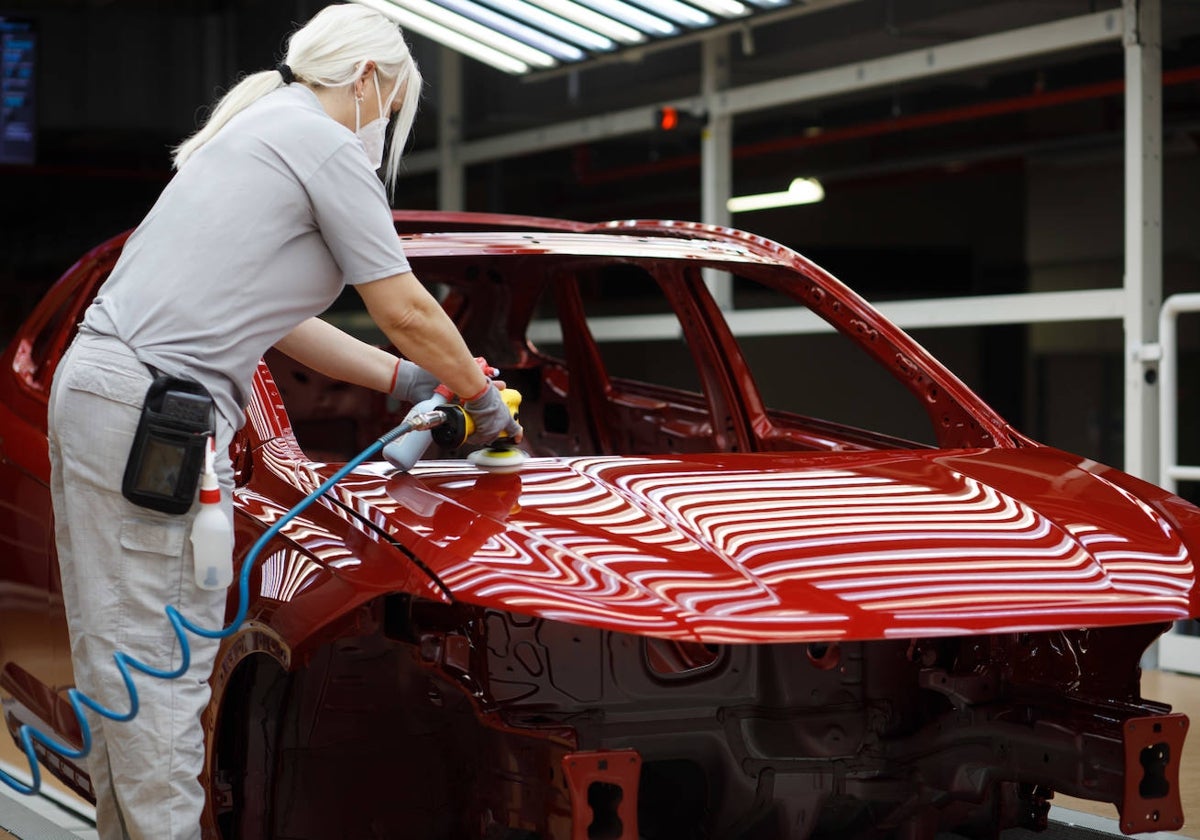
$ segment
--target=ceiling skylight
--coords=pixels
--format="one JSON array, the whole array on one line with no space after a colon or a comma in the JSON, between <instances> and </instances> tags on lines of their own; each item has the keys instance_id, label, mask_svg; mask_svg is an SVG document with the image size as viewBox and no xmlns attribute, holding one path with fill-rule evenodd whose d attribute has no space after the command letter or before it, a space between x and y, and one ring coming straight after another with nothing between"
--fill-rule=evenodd
<instances>
[{"instance_id":1,"label":"ceiling skylight","mask_svg":"<svg viewBox=\"0 0 1200 840\"><path fill-rule=\"evenodd\" d=\"M633 45L652 44L792 4L791 0L598 0L354 0L396 19L403 27L503 71L517 75L580 63Z\"/></svg>"}]
</instances>

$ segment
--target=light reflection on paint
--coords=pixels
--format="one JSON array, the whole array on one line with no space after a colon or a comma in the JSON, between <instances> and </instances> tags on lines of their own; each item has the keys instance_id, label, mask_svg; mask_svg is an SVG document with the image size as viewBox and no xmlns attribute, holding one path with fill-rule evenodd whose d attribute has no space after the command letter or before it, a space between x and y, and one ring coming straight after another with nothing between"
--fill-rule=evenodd
<instances>
[{"instance_id":1,"label":"light reflection on paint","mask_svg":"<svg viewBox=\"0 0 1200 840\"><path fill-rule=\"evenodd\" d=\"M424 462L399 478L384 463L364 464L334 490L337 501L410 547L461 600L557 619L707 641L826 640L845 637L867 615L879 636L934 634L1044 628L1120 615L1160 621L1186 617L1195 578L1193 565L1176 532L1146 503L1096 475L1025 475L1043 483L1054 509L1044 512L975 478L920 457L881 453L843 466L763 470L718 468L666 458L593 457L532 460L519 474L508 502L489 497L509 490L464 462ZM315 487L329 468L298 466L288 445L262 447L267 468L301 489ZM1100 513L1071 507L1068 483L1082 480L1110 504L1124 504L1116 531ZM302 538L331 565L356 562L342 543L323 546L320 533L298 530L288 538ZM331 504L333 513L362 527L346 510ZM1145 525L1128 514L1132 506Z\"/></svg>"},{"instance_id":2,"label":"light reflection on paint","mask_svg":"<svg viewBox=\"0 0 1200 840\"><path fill-rule=\"evenodd\" d=\"M306 555L296 550L285 550L275 552L262 561L261 568L259 593L262 597L277 601L287 602L306 589L320 576L323 570Z\"/></svg>"},{"instance_id":3,"label":"light reflection on paint","mask_svg":"<svg viewBox=\"0 0 1200 840\"><path fill-rule=\"evenodd\" d=\"M882 612L924 623L929 609L957 614L960 620L1010 618L1026 626L1029 618L1128 609L1133 595L1150 614L1183 616L1194 579L1192 564L1177 536L1167 531L1168 544L1134 552L1121 550L1131 538L1106 531L1101 524L1075 521L1066 527L969 476L947 471L938 487L842 470L776 472L765 478L750 473L676 473L668 462L652 459L653 472L637 472L620 459L577 459L574 477L554 468L523 485L521 508L538 513L510 524L505 557L524 555L535 563L519 569L485 551L445 569L445 581L464 596L503 597L548 610L558 601L557 616L585 620L585 613L566 607L581 596L610 603L628 598L630 589L651 593L663 614L674 616L692 631L701 619L710 633L757 616L791 640L785 625L800 620L831 626L847 621L847 614L780 597L780 588L799 582L834 596L846 609ZM720 562L699 569L680 564L697 551ZM579 534L564 533L562 516L577 524ZM758 510L768 498L770 510ZM687 551L663 549L687 545Z\"/></svg>"},{"instance_id":4,"label":"light reflection on paint","mask_svg":"<svg viewBox=\"0 0 1200 840\"><path fill-rule=\"evenodd\" d=\"M360 565L362 560L347 546L344 534L333 532L301 517L290 520L279 532L279 537L295 543L323 564L332 568L347 568ZM244 510L268 527L278 521L287 511L275 502L245 488L235 491Z\"/></svg>"}]
</instances>

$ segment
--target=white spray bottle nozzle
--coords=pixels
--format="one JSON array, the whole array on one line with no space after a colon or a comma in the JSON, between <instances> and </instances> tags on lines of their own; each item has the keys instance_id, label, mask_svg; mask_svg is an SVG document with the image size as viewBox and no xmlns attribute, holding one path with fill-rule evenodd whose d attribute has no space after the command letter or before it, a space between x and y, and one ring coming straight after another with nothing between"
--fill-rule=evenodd
<instances>
[{"instance_id":1,"label":"white spray bottle nozzle","mask_svg":"<svg viewBox=\"0 0 1200 840\"><path fill-rule=\"evenodd\" d=\"M218 479L215 470L215 462L216 444L214 435L208 436L208 444L206 448L204 464L201 480L201 490L219 490Z\"/></svg>"}]
</instances>

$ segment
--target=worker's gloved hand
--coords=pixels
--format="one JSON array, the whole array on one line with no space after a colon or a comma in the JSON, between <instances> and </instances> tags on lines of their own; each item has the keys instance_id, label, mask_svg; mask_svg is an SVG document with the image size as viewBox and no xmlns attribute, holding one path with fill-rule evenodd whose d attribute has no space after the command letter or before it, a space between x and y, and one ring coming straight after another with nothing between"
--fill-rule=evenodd
<instances>
[{"instance_id":1,"label":"worker's gloved hand","mask_svg":"<svg viewBox=\"0 0 1200 840\"><path fill-rule=\"evenodd\" d=\"M427 371L410 361L401 359L397 363L393 377L392 387L390 393L391 397L401 402L418 403L430 398L439 384L439 380Z\"/></svg>"},{"instance_id":2,"label":"worker's gloved hand","mask_svg":"<svg viewBox=\"0 0 1200 840\"><path fill-rule=\"evenodd\" d=\"M523 429L515 419L500 395L499 388L489 386L480 397L463 404L474 425L474 430L465 442L478 445L487 445L506 434L515 442L519 442L523 436Z\"/></svg>"}]
</instances>

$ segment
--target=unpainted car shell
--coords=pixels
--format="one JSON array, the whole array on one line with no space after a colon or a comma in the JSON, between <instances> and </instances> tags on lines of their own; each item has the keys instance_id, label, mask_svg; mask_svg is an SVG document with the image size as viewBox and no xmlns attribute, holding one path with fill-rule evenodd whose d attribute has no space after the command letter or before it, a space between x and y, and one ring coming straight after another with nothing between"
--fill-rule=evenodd
<instances>
[{"instance_id":1,"label":"unpainted car shell","mask_svg":"<svg viewBox=\"0 0 1200 840\"><path fill-rule=\"evenodd\" d=\"M620 260L659 268L690 343L714 362L703 369L706 425L697 406L606 380L592 344L566 336L572 371L545 370L538 386L614 449L651 444L617 435L641 411L695 452L625 455L602 451L535 457L516 474L489 474L457 460L424 462L402 475L381 462L363 465L279 534L258 559L247 622L221 647L209 715L210 836L311 836L353 834L353 821L328 826L318 801L296 804L335 744L357 756L344 727L325 736L334 694L359 707L358 725L388 744L424 743L411 730L393 731L397 714L422 731L440 728L450 708L463 725L403 778L421 790L421 775L456 780L475 836L582 837L606 819L600 837L669 836L694 817L643 805L704 773L705 817L728 836L849 836L865 829L848 799L883 803L874 832L919 831L934 825L1039 824L1049 789L1118 802L1127 832L1182 825L1175 774L1187 721L1138 694L1137 660L1171 621L1200 615L1193 556L1200 543L1200 512L1185 501L1124 473L1036 443L1019 434L933 358L837 280L790 249L746 233L692 223L633 221L594 225L517 217L397 213L407 253L422 278L478 260ZM939 441L927 449L812 423L791 425L764 406L732 333L693 269L707 264L746 273L787 288L896 375L923 402ZM10 593L58 597L48 502L44 414L50 374L80 312L119 252L121 236L83 258L50 293L5 352L0 383L0 534L15 559L3 573ZM266 528L337 468L309 458L297 442L274 372L263 363L256 374L245 427L235 441L237 562ZM40 719L69 737L73 726L52 688L13 664L5 670L10 725ZM538 358L524 336L535 302L517 287L504 308L503 336L517 371ZM86 794L86 775L67 761L44 755L46 766ZM1152 769L1169 791L1145 788L1145 753L1163 746L1171 754ZM479 317L452 289L445 306L462 327ZM408 687L351 692L379 679L380 661ZM525 424L534 455L554 436L532 416ZM264 711L282 695L296 698L284 724ZM358 782L365 809L390 787ZM286 818L269 799L286 789L296 810ZM389 777L386 761L361 758L371 776ZM303 744L287 734L305 721L311 732ZM464 775L460 765L472 760L495 766ZM622 795L589 804L589 796L612 788ZM712 777L724 778L728 793L712 792Z\"/></svg>"}]
</instances>

